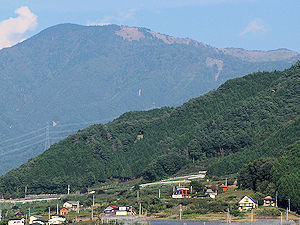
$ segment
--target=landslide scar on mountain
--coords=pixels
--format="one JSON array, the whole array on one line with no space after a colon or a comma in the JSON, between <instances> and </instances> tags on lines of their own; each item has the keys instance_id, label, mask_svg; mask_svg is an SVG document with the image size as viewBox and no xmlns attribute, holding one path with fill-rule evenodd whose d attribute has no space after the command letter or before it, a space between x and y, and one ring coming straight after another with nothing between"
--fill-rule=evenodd
<instances>
[{"instance_id":1,"label":"landslide scar on mountain","mask_svg":"<svg viewBox=\"0 0 300 225\"><path fill-rule=\"evenodd\" d=\"M137 29L139 28L129 27L123 27L118 31L115 33L120 36L124 39L126 39L130 41L136 40L137 41L141 39L141 38L145 38L144 34Z\"/></svg>"},{"instance_id":2,"label":"landslide scar on mountain","mask_svg":"<svg viewBox=\"0 0 300 225\"><path fill-rule=\"evenodd\" d=\"M214 67L212 66L217 65L218 71L218 72L215 76L215 80L216 82L222 70L223 66L223 61L221 60L216 59L208 57L206 59L206 65L209 67Z\"/></svg>"},{"instance_id":3,"label":"landslide scar on mountain","mask_svg":"<svg viewBox=\"0 0 300 225\"><path fill-rule=\"evenodd\" d=\"M154 32L150 30L146 31L151 34L152 34L152 36L162 40L164 42L168 44L178 43L179 44L189 44L194 41L190 40L192 39L186 38L177 38L170 36L165 35Z\"/></svg>"}]
</instances>

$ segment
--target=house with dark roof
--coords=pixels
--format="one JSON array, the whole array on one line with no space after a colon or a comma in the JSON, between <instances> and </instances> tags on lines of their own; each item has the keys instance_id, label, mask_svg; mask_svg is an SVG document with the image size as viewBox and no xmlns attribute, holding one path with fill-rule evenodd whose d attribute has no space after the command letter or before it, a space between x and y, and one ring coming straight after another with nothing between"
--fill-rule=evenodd
<instances>
[{"instance_id":1,"label":"house with dark roof","mask_svg":"<svg viewBox=\"0 0 300 225\"><path fill-rule=\"evenodd\" d=\"M24 217L24 213L20 211L16 213L15 212L15 217L19 218L23 218Z\"/></svg>"}]
</instances>

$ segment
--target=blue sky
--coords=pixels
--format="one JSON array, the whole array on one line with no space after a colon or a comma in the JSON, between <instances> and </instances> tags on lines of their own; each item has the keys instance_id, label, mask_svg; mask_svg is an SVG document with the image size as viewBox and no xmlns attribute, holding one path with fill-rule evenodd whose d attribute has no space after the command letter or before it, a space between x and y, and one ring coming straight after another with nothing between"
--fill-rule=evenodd
<instances>
[{"instance_id":1,"label":"blue sky","mask_svg":"<svg viewBox=\"0 0 300 225\"><path fill-rule=\"evenodd\" d=\"M105 24L109 23L123 25L145 27L157 32L179 37L188 37L212 46L221 48L228 47L238 47L248 49L267 50L285 48L300 52L300 0L144 0L104 0L1 0L0 15L0 48L11 45L27 38L50 26L62 23L74 23L83 25L94 24Z\"/></svg>"}]
</instances>

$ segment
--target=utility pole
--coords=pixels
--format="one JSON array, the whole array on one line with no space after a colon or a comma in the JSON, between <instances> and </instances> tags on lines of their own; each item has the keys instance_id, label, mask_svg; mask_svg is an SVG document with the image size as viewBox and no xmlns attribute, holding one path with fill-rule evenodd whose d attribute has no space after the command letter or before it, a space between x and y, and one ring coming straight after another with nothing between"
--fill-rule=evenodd
<instances>
[{"instance_id":1,"label":"utility pole","mask_svg":"<svg viewBox=\"0 0 300 225\"><path fill-rule=\"evenodd\" d=\"M281 213L281 218L280 216L281 222L280 224L282 225L282 211Z\"/></svg>"},{"instance_id":2,"label":"utility pole","mask_svg":"<svg viewBox=\"0 0 300 225\"><path fill-rule=\"evenodd\" d=\"M25 197L24 198L26 199L27 190L28 186L27 188L28 185L26 185L25 188Z\"/></svg>"},{"instance_id":3,"label":"utility pole","mask_svg":"<svg viewBox=\"0 0 300 225\"><path fill-rule=\"evenodd\" d=\"M226 177L225 184L227 187L227 179Z\"/></svg>"},{"instance_id":4,"label":"utility pole","mask_svg":"<svg viewBox=\"0 0 300 225\"><path fill-rule=\"evenodd\" d=\"M70 192L70 185L68 185L67 193L69 196Z\"/></svg>"},{"instance_id":5,"label":"utility pole","mask_svg":"<svg viewBox=\"0 0 300 225\"><path fill-rule=\"evenodd\" d=\"M161 197L161 193L159 188L158 194L158 198L160 198Z\"/></svg>"},{"instance_id":6,"label":"utility pole","mask_svg":"<svg viewBox=\"0 0 300 225\"><path fill-rule=\"evenodd\" d=\"M227 218L226 223L231 223L230 215L230 211L228 207L227 210Z\"/></svg>"},{"instance_id":7,"label":"utility pole","mask_svg":"<svg viewBox=\"0 0 300 225\"><path fill-rule=\"evenodd\" d=\"M179 219L181 220L182 214L182 205L180 203L180 208L179 212L180 210L180 215Z\"/></svg>"},{"instance_id":8,"label":"utility pole","mask_svg":"<svg viewBox=\"0 0 300 225\"><path fill-rule=\"evenodd\" d=\"M251 211L251 225L253 224L253 208Z\"/></svg>"},{"instance_id":9,"label":"utility pole","mask_svg":"<svg viewBox=\"0 0 300 225\"><path fill-rule=\"evenodd\" d=\"M288 199L288 210L290 213L290 199Z\"/></svg>"},{"instance_id":10,"label":"utility pole","mask_svg":"<svg viewBox=\"0 0 300 225\"><path fill-rule=\"evenodd\" d=\"M139 216L141 216L141 212L142 208L141 207L141 203L139 203Z\"/></svg>"},{"instance_id":11,"label":"utility pole","mask_svg":"<svg viewBox=\"0 0 300 225\"><path fill-rule=\"evenodd\" d=\"M57 210L56 214L58 215L59 214L58 210L59 212L58 207L58 203L57 206Z\"/></svg>"},{"instance_id":12,"label":"utility pole","mask_svg":"<svg viewBox=\"0 0 300 225\"><path fill-rule=\"evenodd\" d=\"M48 207L48 220L50 220L50 207Z\"/></svg>"},{"instance_id":13,"label":"utility pole","mask_svg":"<svg viewBox=\"0 0 300 225\"><path fill-rule=\"evenodd\" d=\"M92 208L92 212L91 219L93 222L94 211L93 213L94 207L94 194L93 197Z\"/></svg>"},{"instance_id":14,"label":"utility pole","mask_svg":"<svg viewBox=\"0 0 300 225\"><path fill-rule=\"evenodd\" d=\"M139 191L137 191L137 199L139 202Z\"/></svg>"},{"instance_id":15,"label":"utility pole","mask_svg":"<svg viewBox=\"0 0 300 225\"><path fill-rule=\"evenodd\" d=\"M287 207L286 214L286 219L288 222L288 209Z\"/></svg>"},{"instance_id":16,"label":"utility pole","mask_svg":"<svg viewBox=\"0 0 300 225\"><path fill-rule=\"evenodd\" d=\"M275 207L277 208L278 207L277 203L278 195L278 191L276 191L276 198Z\"/></svg>"}]
</instances>

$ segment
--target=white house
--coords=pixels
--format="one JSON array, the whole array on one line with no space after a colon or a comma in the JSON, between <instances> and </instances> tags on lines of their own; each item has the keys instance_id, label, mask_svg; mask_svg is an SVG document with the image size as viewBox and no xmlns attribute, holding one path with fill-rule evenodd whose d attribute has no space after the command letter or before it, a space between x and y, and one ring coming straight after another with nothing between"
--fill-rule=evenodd
<instances>
[{"instance_id":1,"label":"white house","mask_svg":"<svg viewBox=\"0 0 300 225\"><path fill-rule=\"evenodd\" d=\"M213 191L212 189L207 189L205 193L207 196L208 194L210 198L214 199L216 197L217 193L217 191Z\"/></svg>"},{"instance_id":2,"label":"white house","mask_svg":"<svg viewBox=\"0 0 300 225\"><path fill-rule=\"evenodd\" d=\"M76 210L78 206L79 209L79 201L68 201L64 203L63 206L64 207L70 210L71 209L72 210Z\"/></svg>"},{"instance_id":3,"label":"white house","mask_svg":"<svg viewBox=\"0 0 300 225\"><path fill-rule=\"evenodd\" d=\"M245 196L239 201L238 205L239 203L239 209L240 211L244 211L255 208L257 207L257 203L250 197L249 196Z\"/></svg>"},{"instance_id":4,"label":"white house","mask_svg":"<svg viewBox=\"0 0 300 225\"><path fill-rule=\"evenodd\" d=\"M24 225L24 218L21 219L17 220L19 219L9 220L8 225Z\"/></svg>"},{"instance_id":5,"label":"white house","mask_svg":"<svg viewBox=\"0 0 300 225\"><path fill-rule=\"evenodd\" d=\"M39 216L30 216L30 222L29 220L30 224L36 223L41 224L43 224L41 225L48 223L46 222L48 221L43 218Z\"/></svg>"}]
</instances>

